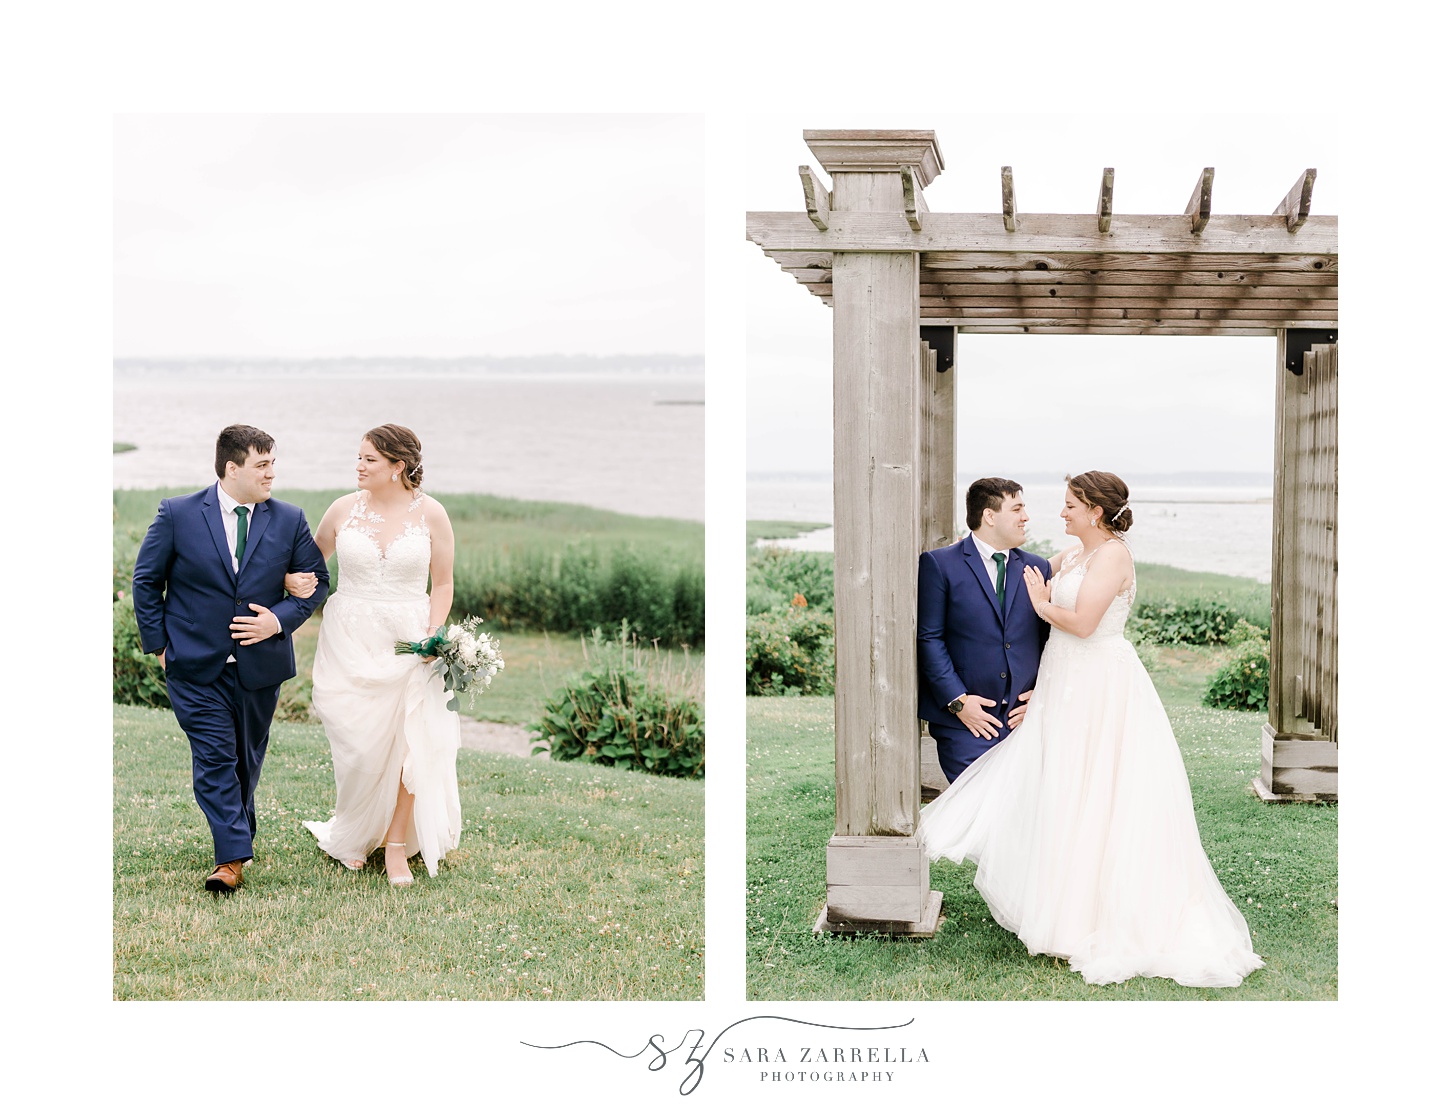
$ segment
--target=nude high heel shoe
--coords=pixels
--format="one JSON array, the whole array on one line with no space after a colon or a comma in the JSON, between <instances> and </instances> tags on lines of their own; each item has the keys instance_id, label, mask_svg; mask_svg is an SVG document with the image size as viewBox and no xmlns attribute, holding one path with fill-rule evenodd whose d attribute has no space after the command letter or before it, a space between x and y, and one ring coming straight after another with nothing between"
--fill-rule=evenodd
<instances>
[{"instance_id":1,"label":"nude high heel shoe","mask_svg":"<svg viewBox=\"0 0 1451 1114\"><path fill-rule=\"evenodd\" d=\"M405 857L403 865L403 873L395 875L390 869L388 873L388 880L392 886L404 886L412 884L413 878ZM386 848L405 848L407 843L399 842L386 842ZM385 870L386 868L386 849L385 851Z\"/></svg>"}]
</instances>

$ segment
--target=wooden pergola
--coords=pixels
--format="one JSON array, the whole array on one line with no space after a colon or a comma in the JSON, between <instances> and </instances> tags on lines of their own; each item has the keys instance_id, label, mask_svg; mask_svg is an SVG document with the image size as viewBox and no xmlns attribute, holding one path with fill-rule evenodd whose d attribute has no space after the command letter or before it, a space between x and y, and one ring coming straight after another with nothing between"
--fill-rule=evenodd
<instances>
[{"instance_id":1,"label":"wooden pergola","mask_svg":"<svg viewBox=\"0 0 1451 1114\"><path fill-rule=\"evenodd\" d=\"M931 934L941 907L917 833L922 781L921 730L916 715L916 573L918 553L956 541L956 334L979 333L1277 336L1276 438L1270 704L1256 789L1266 801L1336 798L1336 533L1337 217L1309 215L1315 170L1305 170L1269 215L1219 215L1211 209L1214 169L1201 170L1183 214L1143 216L1113 213L1114 170L1105 168L1094 212L1034 215L1017 210L1011 168L1002 168L1002 213L931 214L923 194L944 166L934 131L805 131L804 140L831 179L828 189L806 165L799 168L806 205L800 213L747 213L747 237L833 310L836 669L836 827L827 849L827 896L818 928Z\"/></svg>"}]
</instances>

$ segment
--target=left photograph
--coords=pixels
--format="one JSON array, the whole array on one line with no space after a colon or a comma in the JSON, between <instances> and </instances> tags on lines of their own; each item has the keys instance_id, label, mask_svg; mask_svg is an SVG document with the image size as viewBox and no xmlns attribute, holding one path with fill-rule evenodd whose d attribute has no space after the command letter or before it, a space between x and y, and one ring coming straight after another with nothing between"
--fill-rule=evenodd
<instances>
[{"instance_id":1,"label":"left photograph","mask_svg":"<svg viewBox=\"0 0 1451 1114\"><path fill-rule=\"evenodd\" d=\"M689 116L130 115L114 119L113 996L119 1000L690 1000L704 997L704 360L701 118Z\"/></svg>"}]
</instances>

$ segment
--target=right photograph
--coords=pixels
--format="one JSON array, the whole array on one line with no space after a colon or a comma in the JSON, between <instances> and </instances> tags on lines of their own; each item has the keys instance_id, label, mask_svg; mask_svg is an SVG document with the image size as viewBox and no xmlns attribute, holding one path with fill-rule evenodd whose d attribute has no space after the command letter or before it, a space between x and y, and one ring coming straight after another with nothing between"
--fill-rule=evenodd
<instances>
[{"instance_id":1,"label":"right photograph","mask_svg":"<svg viewBox=\"0 0 1451 1114\"><path fill-rule=\"evenodd\" d=\"M737 269L749 360L746 601L747 781L747 995L754 1000L1332 1000L1338 997L1338 796L1337 543L1338 221L1333 120L1312 117L1286 137L1246 117L1204 118L1166 136L1161 117L949 117L918 128L805 127L814 121L763 121L751 147L752 201Z\"/></svg>"}]
</instances>

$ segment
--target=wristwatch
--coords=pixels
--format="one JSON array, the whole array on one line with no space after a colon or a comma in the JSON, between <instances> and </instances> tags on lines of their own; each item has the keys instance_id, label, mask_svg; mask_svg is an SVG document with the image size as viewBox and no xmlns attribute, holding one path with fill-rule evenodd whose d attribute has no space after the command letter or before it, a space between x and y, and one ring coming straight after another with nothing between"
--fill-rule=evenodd
<instances>
[{"instance_id":1,"label":"wristwatch","mask_svg":"<svg viewBox=\"0 0 1451 1114\"><path fill-rule=\"evenodd\" d=\"M964 706L963 702L960 698L956 698L947 705L947 710L955 715L961 712Z\"/></svg>"}]
</instances>

